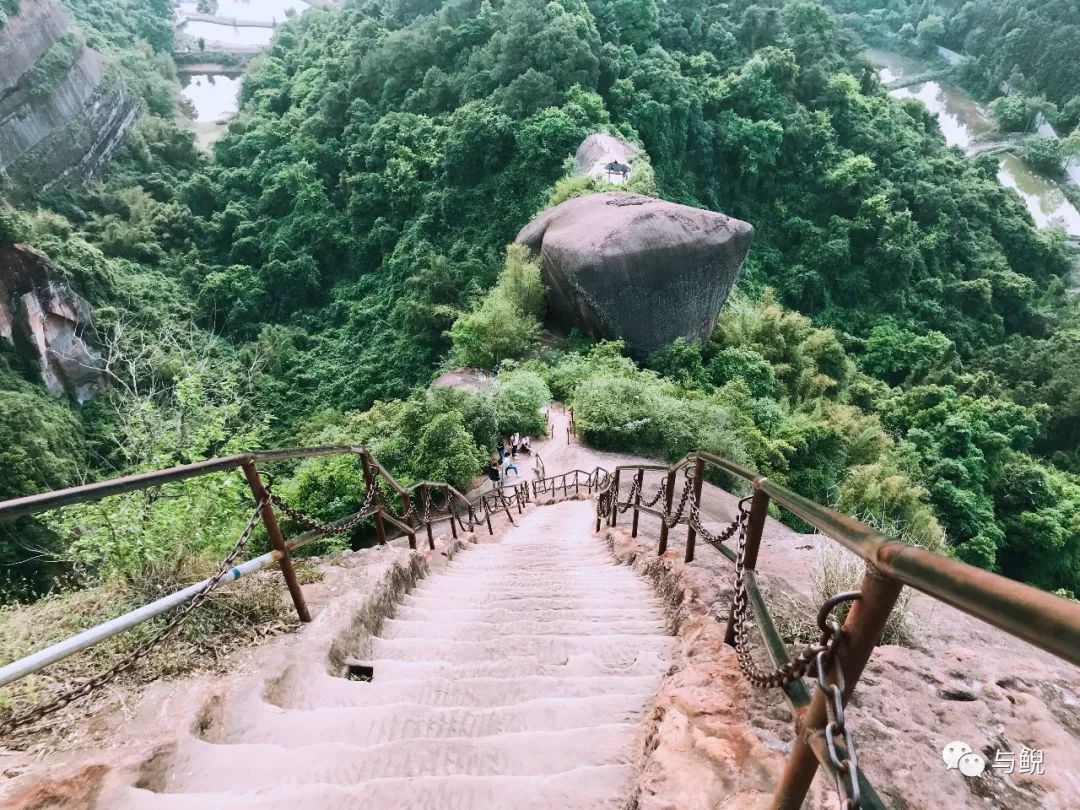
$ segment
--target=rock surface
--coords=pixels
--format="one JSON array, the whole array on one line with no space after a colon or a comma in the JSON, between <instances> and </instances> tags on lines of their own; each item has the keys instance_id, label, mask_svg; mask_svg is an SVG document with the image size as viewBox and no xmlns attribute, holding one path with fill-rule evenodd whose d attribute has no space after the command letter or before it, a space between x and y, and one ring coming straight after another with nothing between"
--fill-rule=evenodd
<instances>
[{"instance_id":1,"label":"rock surface","mask_svg":"<svg viewBox=\"0 0 1080 810\"><path fill-rule=\"evenodd\" d=\"M38 365L44 386L54 396L70 396L83 403L104 388L103 360L92 338L92 315L90 305L64 282L46 257L24 246L5 244L0 246L0 338Z\"/></svg>"},{"instance_id":2,"label":"rock surface","mask_svg":"<svg viewBox=\"0 0 1080 810\"><path fill-rule=\"evenodd\" d=\"M632 174L632 168L626 175L615 172L609 172L607 168L608 164L614 163L629 167L632 159L641 152L635 146L605 133L595 133L588 136L579 147L575 155L575 175L591 177L618 185L626 184Z\"/></svg>"},{"instance_id":3,"label":"rock surface","mask_svg":"<svg viewBox=\"0 0 1080 810\"><path fill-rule=\"evenodd\" d=\"M571 199L542 213L525 227L515 239L540 257L544 282L549 288L548 304L550 320L565 328L576 327L593 338L623 339L631 353L640 358L680 337L703 340L711 333L720 309L738 276L752 240L753 226L725 215L624 192L604 192Z\"/></svg>"},{"instance_id":4,"label":"rock surface","mask_svg":"<svg viewBox=\"0 0 1080 810\"><path fill-rule=\"evenodd\" d=\"M22 200L69 178L78 182L94 175L118 147L138 116L138 102L116 82L107 80L102 56L76 39L63 39L69 32L69 20L55 0L22 0L19 11L0 30L0 142L0 168L11 177L13 198ZM34 71L51 51L71 48L71 66L63 76L42 77Z\"/></svg>"}]
</instances>

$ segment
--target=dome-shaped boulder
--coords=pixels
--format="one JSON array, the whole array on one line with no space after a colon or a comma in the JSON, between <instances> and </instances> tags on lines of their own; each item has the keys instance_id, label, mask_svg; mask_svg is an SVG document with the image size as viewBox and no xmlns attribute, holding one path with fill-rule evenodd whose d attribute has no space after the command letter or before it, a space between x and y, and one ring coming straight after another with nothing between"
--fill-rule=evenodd
<instances>
[{"instance_id":1,"label":"dome-shaped boulder","mask_svg":"<svg viewBox=\"0 0 1080 810\"><path fill-rule=\"evenodd\" d=\"M640 358L678 338L703 339L710 335L719 312L741 270L753 237L752 225L718 213L624 192L604 192L571 199L542 213L522 229L516 238L540 258L544 283L549 287L548 308L550 321L567 329L575 327L593 338L623 339L631 353Z\"/></svg>"}]
</instances>

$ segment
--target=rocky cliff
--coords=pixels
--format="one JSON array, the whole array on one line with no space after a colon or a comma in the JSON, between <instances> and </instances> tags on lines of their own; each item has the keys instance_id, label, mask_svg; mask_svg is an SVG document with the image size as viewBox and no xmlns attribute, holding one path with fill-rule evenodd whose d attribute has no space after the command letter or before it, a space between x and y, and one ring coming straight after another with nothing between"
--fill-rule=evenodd
<instances>
[{"instance_id":1,"label":"rocky cliff","mask_svg":"<svg viewBox=\"0 0 1080 810\"><path fill-rule=\"evenodd\" d=\"M42 381L47 390L55 396L70 396L83 403L104 387L103 361L93 338L90 305L69 287L46 257L22 245L0 244L0 340L16 348L19 354L33 359L40 371Z\"/></svg>"},{"instance_id":2,"label":"rocky cliff","mask_svg":"<svg viewBox=\"0 0 1080 810\"><path fill-rule=\"evenodd\" d=\"M137 100L117 82L110 80L101 54L87 47L70 27L68 17L54 0L22 0L18 11L0 30L0 168L10 176L14 198L27 198L66 179L82 180L94 175L117 148L138 116Z\"/></svg>"}]
</instances>

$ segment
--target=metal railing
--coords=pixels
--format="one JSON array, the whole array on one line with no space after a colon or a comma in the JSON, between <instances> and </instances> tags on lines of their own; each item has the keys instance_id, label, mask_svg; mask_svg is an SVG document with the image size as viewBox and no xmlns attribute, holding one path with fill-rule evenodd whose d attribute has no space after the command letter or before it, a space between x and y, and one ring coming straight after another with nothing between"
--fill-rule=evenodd
<instances>
[{"instance_id":1,"label":"metal railing","mask_svg":"<svg viewBox=\"0 0 1080 810\"><path fill-rule=\"evenodd\" d=\"M158 616L178 610L162 630L106 672L81 683L24 714L0 722L0 734L36 720L83 697L137 663L151 648L176 631L186 618L215 588L278 562L300 621L308 623L312 619L290 555L296 550L331 535L346 533L371 517L380 544L387 543L387 522L408 537L410 549L417 549L417 529L425 528L430 550L435 548L433 526L448 520L453 537L484 524L493 535L491 515L501 510L513 524L511 508L516 505L519 515L531 498L527 483L499 487L470 500L448 482L421 481L405 488L365 449L354 445L265 451L219 458L0 502L0 522L202 476L241 469L254 499L254 512L236 544L211 577L67 639L0 667L0 687L10 684ZM363 470L365 491L360 510L344 519L324 523L288 505L265 481L258 464L340 455L357 455ZM264 525L272 551L246 561L238 562L259 522ZM275 508L306 530L286 541ZM395 512L383 497L383 487L401 502L401 513Z\"/></svg>"},{"instance_id":2,"label":"metal railing","mask_svg":"<svg viewBox=\"0 0 1080 810\"><path fill-rule=\"evenodd\" d=\"M618 515L633 510L632 536L636 536L641 512L661 519L658 554L666 553L671 530L683 522L687 528L683 561L692 563L699 535L735 565L735 594L727 619L725 641L736 648L741 671L754 685L781 687L794 713L797 736L771 807L792 810L801 806L820 763L834 778L845 807L884 807L858 768L852 735L844 722L844 709L882 632L904 584L1074 664L1080 666L1080 604L987 571L891 538L856 520L807 499L742 466L712 453L693 453L673 465L625 465L616 468L597 491L597 531L603 521L614 528ZM784 508L863 559L868 566L858 591L836 595L822 606L818 618L821 640L792 656L776 628L757 582L756 568L764 524L770 502ZM751 484L752 496L740 500L737 518L716 535L707 530L701 510L702 487L708 467ZM774 669L765 671L749 656L747 627L751 612ZM654 496L644 501L645 473L658 472L663 477ZM852 602L842 626L829 614L841 602ZM805 673L816 677L812 695L801 678ZM621 486L624 477L632 481L623 500ZM679 474L684 478L677 506L675 500ZM723 543L738 534L736 550Z\"/></svg>"},{"instance_id":3,"label":"metal railing","mask_svg":"<svg viewBox=\"0 0 1080 810\"><path fill-rule=\"evenodd\" d=\"M534 498L542 494L557 495L560 488L564 497L569 495L570 487L573 487L574 494L579 494L584 485L587 494L591 494L594 490L605 485L609 474L604 468L597 467L591 472L578 469L571 470L551 476L539 476L532 484L532 494Z\"/></svg>"}]
</instances>

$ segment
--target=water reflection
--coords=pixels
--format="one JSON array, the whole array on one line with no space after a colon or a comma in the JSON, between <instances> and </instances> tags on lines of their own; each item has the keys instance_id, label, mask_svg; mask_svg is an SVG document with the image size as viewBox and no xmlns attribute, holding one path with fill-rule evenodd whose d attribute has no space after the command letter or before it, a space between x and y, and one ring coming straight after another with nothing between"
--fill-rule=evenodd
<instances>
[{"instance_id":1,"label":"water reflection","mask_svg":"<svg viewBox=\"0 0 1080 810\"><path fill-rule=\"evenodd\" d=\"M984 110L963 90L945 82L929 81L889 91L894 98L916 98L938 117L939 124L947 144L968 150L975 142L993 137L996 127ZM1070 235L1080 236L1080 211L1068 201L1057 184L1037 173L1012 154L1000 154L998 179L1004 185L1015 190L1024 200L1037 227L1064 227ZM882 82L888 83L927 73L933 66L915 59L890 52L870 49L866 55L878 68ZM1068 172L1073 181L1080 183L1080 167L1070 167Z\"/></svg>"},{"instance_id":2,"label":"water reflection","mask_svg":"<svg viewBox=\"0 0 1080 810\"><path fill-rule=\"evenodd\" d=\"M269 43L274 33L274 29L257 27L236 27L201 21L188 21L183 30L193 38L205 40L207 50L213 50L213 43L219 43L227 45L265 45Z\"/></svg>"},{"instance_id":3,"label":"water reflection","mask_svg":"<svg viewBox=\"0 0 1080 810\"><path fill-rule=\"evenodd\" d=\"M1069 202L1057 185L1032 171L1021 161L1012 154L1000 154L998 179L1004 185L1017 191L1024 200L1033 219L1039 227L1063 227L1069 235L1080 236L1080 211Z\"/></svg>"},{"instance_id":4,"label":"water reflection","mask_svg":"<svg viewBox=\"0 0 1080 810\"><path fill-rule=\"evenodd\" d=\"M890 93L895 98L913 98L923 103L930 111L938 116L939 125L947 143L967 150L975 140L992 132L995 127L975 102L962 91L957 88L934 81L895 90Z\"/></svg>"},{"instance_id":5,"label":"water reflection","mask_svg":"<svg viewBox=\"0 0 1080 810\"><path fill-rule=\"evenodd\" d=\"M195 74L181 77L182 95L191 102L196 114L193 120L200 123L221 121L235 113L242 77L219 74Z\"/></svg>"}]
</instances>

